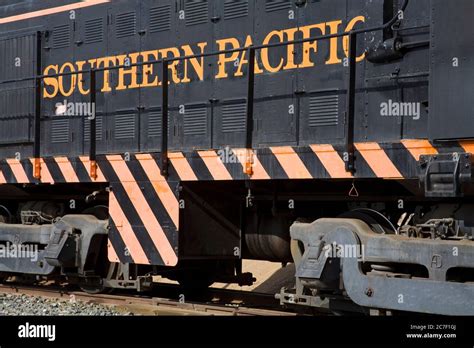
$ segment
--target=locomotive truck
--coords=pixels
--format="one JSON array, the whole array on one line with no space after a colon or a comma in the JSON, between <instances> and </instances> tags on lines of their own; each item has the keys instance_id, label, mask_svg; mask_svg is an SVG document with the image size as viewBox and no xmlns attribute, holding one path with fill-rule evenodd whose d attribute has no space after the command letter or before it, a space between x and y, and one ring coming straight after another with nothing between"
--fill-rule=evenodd
<instances>
[{"instance_id":1,"label":"locomotive truck","mask_svg":"<svg viewBox=\"0 0 474 348\"><path fill-rule=\"evenodd\" d=\"M474 238L472 158L474 147L474 53L473 0L89 0L3 0L0 9L0 281L13 276L37 279L66 279L90 293L119 288L146 290L156 276L169 278L190 289L206 288L216 281L252 285L253 275L242 270L242 260L251 259L295 264L295 287L276 294L282 305L326 307L335 312L390 313L410 312L455 315L474 314Z\"/></svg>"}]
</instances>

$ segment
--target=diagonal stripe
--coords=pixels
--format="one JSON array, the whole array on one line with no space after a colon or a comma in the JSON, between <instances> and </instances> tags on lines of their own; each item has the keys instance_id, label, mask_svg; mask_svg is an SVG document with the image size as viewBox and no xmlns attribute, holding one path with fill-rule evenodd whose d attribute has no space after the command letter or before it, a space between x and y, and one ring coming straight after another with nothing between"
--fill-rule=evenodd
<instances>
[{"instance_id":1,"label":"diagonal stripe","mask_svg":"<svg viewBox=\"0 0 474 348\"><path fill-rule=\"evenodd\" d=\"M56 7L46 9L27 13L22 14L8 17L0 19L0 24L4 24L34 18L41 17L58 13L65 12L82 8L93 6L110 2L110 0L85 0L73 4Z\"/></svg>"},{"instance_id":2,"label":"diagonal stripe","mask_svg":"<svg viewBox=\"0 0 474 348\"><path fill-rule=\"evenodd\" d=\"M215 180L232 180L232 177L222 162L221 158L217 154L215 151L198 151L199 155L204 162L209 171L214 179Z\"/></svg>"},{"instance_id":3,"label":"diagonal stripe","mask_svg":"<svg viewBox=\"0 0 474 348\"><path fill-rule=\"evenodd\" d=\"M7 160L3 159L4 160L0 160L0 167L3 175L6 181L6 183L13 184L13 183L17 183L17 181L14 175L10 166L7 162Z\"/></svg>"},{"instance_id":4,"label":"diagonal stripe","mask_svg":"<svg viewBox=\"0 0 474 348\"><path fill-rule=\"evenodd\" d=\"M398 170L378 143L359 143L354 145L360 153L378 178L403 178L403 176Z\"/></svg>"},{"instance_id":5,"label":"diagonal stripe","mask_svg":"<svg viewBox=\"0 0 474 348\"><path fill-rule=\"evenodd\" d=\"M441 142L433 142L432 145L438 152L438 153L445 154L461 153L465 151L463 147L461 146L460 142L454 141L446 141Z\"/></svg>"},{"instance_id":6,"label":"diagonal stripe","mask_svg":"<svg viewBox=\"0 0 474 348\"><path fill-rule=\"evenodd\" d=\"M290 179L312 179L312 176L292 147L272 147L271 150L286 173Z\"/></svg>"},{"instance_id":7,"label":"diagonal stripe","mask_svg":"<svg viewBox=\"0 0 474 348\"><path fill-rule=\"evenodd\" d=\"M105 177L103 173L98 166L97 171L97 179L93 181L96 181L94 182L104 183L108 181ZM83 164L88 174L89 172L90 174L90 162L91 164L89 157L85 157L83 156L79 158L81 159L80 160Z\"/></svg>"},{"instance_id":8,"label":"diagonal stripe","mask_svg":"<svg viewBox=\"0 0 474 348\"><path fill-rule=\"evenodd\" d=\"M111 241L109 239L107 247L108 253L108 260L113 263L119 263L120 261L120 260Z\"/></svg>"},{"instance_id":9,"label":"diagonal stripe","mask_svg":"<svg viewBox=\"0 0 474 348\"><path fill-rule=\"evenodd\" d=\"M253 163L252 167L253 173L251 177L252 180L266 180L271 179L267 172L261 163L254 151L252 149L252 159ZM245 163L248 149L234 149L232 150L239 160L241 164L241 165L245 167Z\"/></svg>"},{"instance_id":10,"label":"diagonal stripe","mask_svg":"<svg viewBox=\"0 0 474 348\"><path fill-rule=\"evenodd\" d=\"M397 168L400 172L403 177L407 179L410 178L418 178L418 166L417 161L406 147L401 143L386 143L384 144L380 144L381 148L383 149L390 160Z\"/></svg>"},{"instance_id":11,"label":"diagonal stripe","mask_svg":"<svg viewBox=\"0 0 474 348\"><path fill-rule=\"evenodd\" d=\"M254 150L256 157L259 161L264 169L269 175L271 179L289 179L287 174L279 162L276 157L270 149L262 149Z\"/></svg>"},{"instance_id":12,"label":"diagonal stripe","mask_svg":"<svg viewBox=\"0 0 474 348\"><path fill-rule=\"evenodd\" d=\"M56 161L52 158L46 158L45 157L44 162L46 164L47 168L51 175L55 183L64 183L66 182L64 177Z\"/></svg>"},{"instance_id":13,"label":"diagonal stripe","mask_svg":"<svg viewBox=\"0 0 474 348\"><path fill-rule=\"evenodd\" d=\"M109 231L108 236L108 240L109 244L113 247L113 252L121 263L137 263L133 259L127 247L120 233L115 225L111 222ZM114 257L114 255L110 256L109 254L109 259Z\"/></svg>"},{"instance_id":14,"label":"diagonal stripe","mask_svg":"<svg viewBox=\"0 0 474 348\"><path fill-rule=\"evenodd\" d=\"M419 161L421 155L434 155L438 154L438 151L432 145L428 140L402 140L401 142L407 149L416 160Z\"/></svg>"},{"instance_id":15,"label":"diagonal stripe","mask_svg":"<svg viewBox=\"0 0 474 348\"><path fill-rule=\"evenodd\" d=\"M141 155L137 154L136 157L146 174L149 180L152 184L159 198L162 202L166 210L171 218L177 229L179 228L179 204L177 199L170 187L165 178L161 175L160 170L157 164L151 155L147 154Z\"/></svg>"},{"instance_id":16,"label":"diagonal stripe","mask_svg":"<svg viewBox=\"0 0 474 348\"><path fill-rule=\"evenodd\" d=\"M7 182L1 170L1 167L0 169L0 184L5 184Z\"/></svg>"},{"instance_id":17,"label":"diagonal stripe","mask_svg":"<svg viewBox=\"0 0 474 348\"><path fill-rule=\"evenodd\" d=\"M461 146L466 152L474 154L474 141L461 141L460 144Z\"/></svg>"},{"instance_id":18,"label":"diagonal stripe","mask_svg":"<svg viewBox=\"0 0 474 348\"><path fill-rule=\"evenodd\" d=\"M30 182L26 173L20 161L11 159L7 159L7 163L10 167L16 179L17 183L30 183Z\"/></svg>"},{"instance_id":19,"label":"diagonal stripe","mask_svg":"<svg viewBox=\"0 0 474 348\"><path fill-rule=\"evenodd\" d=\"M81 183L91 183L92 179L89 175L88 171L86 171L84 166L82 162L79 158L80 157L70 157L68 158L78 178Z\"/></svg>"},{"instance_id":20,"label":"diagonal stripe","mask_svg":"<svg viewBox=\"0 0 474 348\"><path fill-rule=\"evenodd\" d=\"M110 187L119 203L128 222L132 227L134 233L151 264L156 265L164 265L163 260L150 235L144 226L144 224L124 187L120 182L120 180L109 161L104 158L100 161L99 161L101 169L110 182ZM121 241L115 227L113 225L110 234L110 238L114 245L118 247L117 251L125 250L125 243L121 246ZM128 256L123 254L123 253L119 253L120 260L122 260ZM138 161L137 164L139 166Z\"/></svg>"},{"instance_id":21,"label":"diagonal stripe","mask_svg":"<svg viewBox=\"0 0 474 348\"><path fill-rule=\"evenodd\" d=\"M136 209L155 246L160 253L165 265L171 266L175 266L178 260L176 255L160 224L153 213L139 186L135 180L130 170L121 156L106 156L113 169L120 180L129 197Z\"/></svg>"},{"instance_id":22,"label":"diagonal stripe","mask_svg":"<svg viewBox=\"0 0 474 348\"><path fill-rule=\"evenodd\" d=\"M326 178L330 178L329 174L318 157L312 149L308 146L303 146L294 148L295 152L299 157L304 164L310 174L313 178L323 179Z\"/></svg>"},{"instance_id":23,"label":"diagonal stripe","mask_svg":"<svg viewBox=\"0 0 474 348\"><path fill-rule=\"evenodd\" d=\"M64 157L57 157L59 158L55 158L56 164L57 163L59 168L62 173L64 178L67 183L76 183L80 182L68 158Z\"/></svg>"},{"instance_id":24,"label":"diagonal stripe","mask_svg":"<svg viewBox=\"0 0 474 348\"><path fill-rule=\"evenodd\" d=\"M197 177L198 181L214 181L214 178L211 173L209 169L202 158L199 155L197 151L194 151L185 156L193 171Z\"/></svg>"},{"instance_id":25,"label":"diagonal stripe","mask_svg":"<svg viewBox=\"0 0 474 348\"><path fill-rule=\"evenodd\" d=\"M22 160L21 163L24 171L27 176L29 182L31 183L35 183L36 184L40 182L34 177L34 165L28 160Z\"/></svg>"},{"instance_id":26,"label":"diagonal stripe","mask_svg":"<svg viewBox=\"0 0 474 348\"><path fill-rule=\"evenodd\" d=\"M169 153L168 156L174 168L178 174L178 175L182 181L197 181L198 179L195 174L188 161L184 156L182 153Z\"/></svg>"},{"instance_id":27,"label":"diagonal stripe","mask_svg":"<svg viewBox=\"0 0 474 348\"><path fill-rule=\"evenodd\" d=\"M236 150L228 148L218 150L217 153L219 157L224 159L224 161L221 161L225 168L232 178L232 180L244 180L248 179L248 175L244 172L245 162L245 157L239 158L240 154Z\"/></svg>"},{"instance_id":28,"label":"diagonal stripe","mask_svg":"<svg viewBox=\"0 0 474 348\"><path fill-rule=\"evenodd\" d=\"M41 165L41 182L44 183L54 184L54 180L46 164L42 158L40 159ZM35 162L35 159L31 157L30 161L34 169Z\"/></svg>"},{"instance_id":29,"label":"diagonal stripe","mask_svg":"<svg viewBox=\"0 0 474 348\"><path fill-rule=\"evenodd\" d=\"M315 153L331 177L336 179L339 178L353 178L353 175L345 170L345 163L337 152L332 145L310 145L311 148Z\"/></svg>"},{"instance_id":30,"label":"diagonal stripe","mask_svg":"<svg viewBox=\"0 0 474 348\"><path fill-rule=\"evenodd\" d=\"M111 218L120 235L125 242L128 250L134 261L139 264L150 264L150 263L135 234L132 227L128 221L114 193L110 192L109 209Z\"/></svg>"}]
</instances>

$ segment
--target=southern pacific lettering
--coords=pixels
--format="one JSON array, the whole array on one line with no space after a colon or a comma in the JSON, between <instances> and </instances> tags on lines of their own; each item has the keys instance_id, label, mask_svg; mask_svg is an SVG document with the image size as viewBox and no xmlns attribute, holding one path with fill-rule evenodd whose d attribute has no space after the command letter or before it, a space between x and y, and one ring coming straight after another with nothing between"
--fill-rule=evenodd
<instances>
[{"instance_id":1,"label":"southern pacific lettering","mask_svg":"<svg viewBox=\"0 0 474 348\"><path fill-rule=\"evenodd\" d=\"M114 86L110 80L110 70L103 70L103 83L100 87L101 92L110 92L114 89L118 91L130 89L162 86L158 73L160 67L156 64L143 65L143 72L139 74L139 68L134 64L184 56L192 56L206 53L208 42L201 42L194 45L184 45L180 47L174 47L107 57L93 58L86 61L66 62L62 64L49 65L44 70L44 75L49 75L87 71L91 69L108 68L131 65L131 68L118 68L118 81ZM315 67L314 56L318 54L323 54L327 56L326 65L341 64L348 55L348 37L330 40L329 52L320 52L316 41L303 44L303 55L300 61L295 61L294 50L294 45L289 45L286 51L286 56L280 58L278 64L270 63L271 48L262 48L260 56L255 65L255 73L277 73L283 70L301 69ZM337 34L343 31L348 32L365 21L364 16L357 16L345 24L340 20L281 30L274 30L267 35L261 44L266 45L276 42L290 42L299 39L307 39L315 36ZM89 94L89 89L85 87L83 73L67 78L62 76L56 77L48 77L44 79L44 98L53 98L59 95L67 98L77 91L84 95ZM177 84L204 79L204 70L207 66L204 57L186 59L184 62L174 61L170 64L171 82ZM244 76L244 67L248 66L247 51L218 55L216 79L228 78L229 76L240 77ZM249 47L256 44L249 34L242 47L238 38L233 37L217 40L216 44L219 51L223 51ZM365 54L363 53L357 58L358 62L364 59ZM342 41L342 49L344 56L340 56L340 41ZM178 69L183 69L184 73L181 78Z\"/></svg>"}]
</instances>

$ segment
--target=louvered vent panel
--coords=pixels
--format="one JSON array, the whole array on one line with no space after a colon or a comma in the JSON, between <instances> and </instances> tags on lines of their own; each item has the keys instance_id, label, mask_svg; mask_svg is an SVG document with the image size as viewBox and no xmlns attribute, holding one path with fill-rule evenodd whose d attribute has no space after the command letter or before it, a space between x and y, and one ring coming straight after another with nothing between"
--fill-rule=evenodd
<instances>
[{"instance_id":1,"label":"louvered vent panel","mask_svg":"<svg viewBox=\"0 0 474 348\"><path fill-rule=\"evenodd\" d=\"M161 129L162 125L161 118L162 120L162 115L161 111L153 111L155 112L150 112L149 116L148 125L148 136L151 137L161 137L162 133ZM171 125L170 114L168 114L168 136L170 133Z\"/></svg>"},{"instance_id":2,"label":"louvered vent panel","mask_svg":"<svg viewBox=\"0 0 474 348\"><path fill-rule=\"evenodd\" d=\"M85 43L87 44L98 43L102 42L104 38L103 27L103 19L101 18L96 18L98 19L87 20L85 23Z\"/></svg>"},{"instance_id":3,"label":"louvered vent panel","mask_svg":"<svg viewBox=\"0 0 474 348\"><path fill-rule=\"evenodd\" d=\"M97 115L96 118L96 140L98 141L102 141L103 139L102 133L103 131L103 117ZM86 118L84 122L84 138L86 142L90 142L90 122L91 121Z\"/></svg>"},{"instance_id":4,"label":"louvered vent panel","mask_svg":"<svg viewBox=\"0 0 474 348\"><path fill-rule=\"evenodd\" d=\"M120 140L128 139L132 139L135 137L136 123L136 119L135 114L125 114L123 115L119 115L115 116L115 139Z\"/></svg>"},{"instance_id":5,"label":"louvered vent panel","mask_svg":"<svg viewBox=\"0 0 474 348\"><path fill-rule=\"evenodd\" d=\"M241 132L246 131L246 102L242 102L244 103L223 105L222 110L222 132L226 133Z\"/></svg>"},{"instance_id":6,"label":"louvered vent panel","mask_svg":"<svg viewBox=\"0 0 474 348\"><path fill-rule=\"evenodd\" d=\"M68 143L70 138L69 136L70 132L70 124L69 120L65 119L61 120L53 120L51 126L51 142L56 144L57 143Z\"/></svg>"},{"instance_id":7,"label":"louvered vent panel","mask_svg":"<svg viewBox=\"0 0 474 348\"><path fill-rule=\"evenodd\" d=\"M54 49L57 49L69 47L70 43L70 38L71 36L69 23L64 25L62 25L54 27L52 36L53 46Z\"/></svg>"},{"instance_id":8,"label":"louvered vent panel","mask_svg":"<svg viewBox=\"0 0 474 348\"><path fill-rule=\"evenodd\" d=\"M0 81L14 79L19 79L35 75L36 69L35 63L36 53L36 35L26 35L28 36L17 37L0 40ZM16 65L18 57L20 58L21 66ZM13 87L11 86L0 86L2 88Z\"/></svg>"},{"instance_id":9,"label":"louvered vent panel","mask_svg":"<svg viewBox=\"0 0 474 348\"><path fill-rule=\"evenodd\" d=\"M208 22L208 0L186 0L185 7L185 11L186 25L189 26L195 25L204 24Z\"/></svg>"},{"instance_id":10,"label":"louvered vent panel","mask_svg":"<svg viewBox=\"0 0 474 348\"><path fill-rule=\"evenodd\" d=\"M197 107L190 107L188 106L184 115L184 136L195 135L207 135L207 106Z\"/></svg>"},{"instance_id":11,"label":"louvered vent panel","mask_svg":"<svg viewBox=\"0 0 474 348\"><path fill-rule=\"evenodd\" d=\"M268 12L272 12L282 10L286 10L291 9L291 4L290 0L266 0L266 11Z\"/></svg>"},{"instance_id":12,"label":"louvered vent panel","mask_svg":"<svg viewBox=\"0 0 474 348\"><path fill-rule=\"evenodd\" d=\"M116 18L116 38L123 38L133 36L136 34L137 30L136 16L135 12L128 12L126 13L118 14Z\"/></svg>"},{"instance_id":13,"label":"louvered vent panel","mask_svg":"<svg viewBox=\"0 0 474 348\"><path fill-rule=\"evenodd\" d=\"M249 5L248 0L225 0L224 7L224 19L227 20L239 18L243 17L248 16L249 10Z\"/></svg>"},{"instance_id":14,"label":"louvered vent panel","mask_svg":"<svg viewBox=\"0 0 474 348\"><path fill-rule=\"evenodd\" d=\"M339 95L332 95L330 96L325 96L311 97L309 105L309 126L312 127L337 126L339 122Z\"/></svg>"},{"instance_id":15,"label":"louvered vent panel","mask_svg":"<svg viewBox=\"0 0 474 348\"><path fill-rule=\"evenodd\" d=\"M0 118L8 118L23 117L34 114L34 88L15 88L17 89L5 90L0 90Z\"/></svg>"},{"instance_id":16,"label":"louvered vent panel","mask_svg":"<svg viewBox=\"0 0 474 348\"><path fill-rule=\"evenodd\" d=\"M161 32L163 31L167 31L171 29L171 6L168 4L152 8L150 11L150 18L149 29L151 33Z\"/></svg>"}]
</instances>

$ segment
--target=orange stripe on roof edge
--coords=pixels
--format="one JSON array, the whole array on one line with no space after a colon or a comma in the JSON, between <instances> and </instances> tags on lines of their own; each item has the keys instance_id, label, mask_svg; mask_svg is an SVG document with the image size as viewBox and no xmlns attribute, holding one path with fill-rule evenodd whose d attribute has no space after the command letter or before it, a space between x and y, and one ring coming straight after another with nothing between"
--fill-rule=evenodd
<instances>
[{"instance_id":1,"label":"orange stripe on roof edge","mask_svg":"<svg viewBox=\"0 0 474 348\"><path fill-rule=\"evenodd\" d=\"M35 18L54 14L69 11L98 5L108 3L112 0L84 0L77 3L56 7L35 11L18 15L7 17L0 20L0 24L4 24Z\"/></svg>"}]
</instances>

